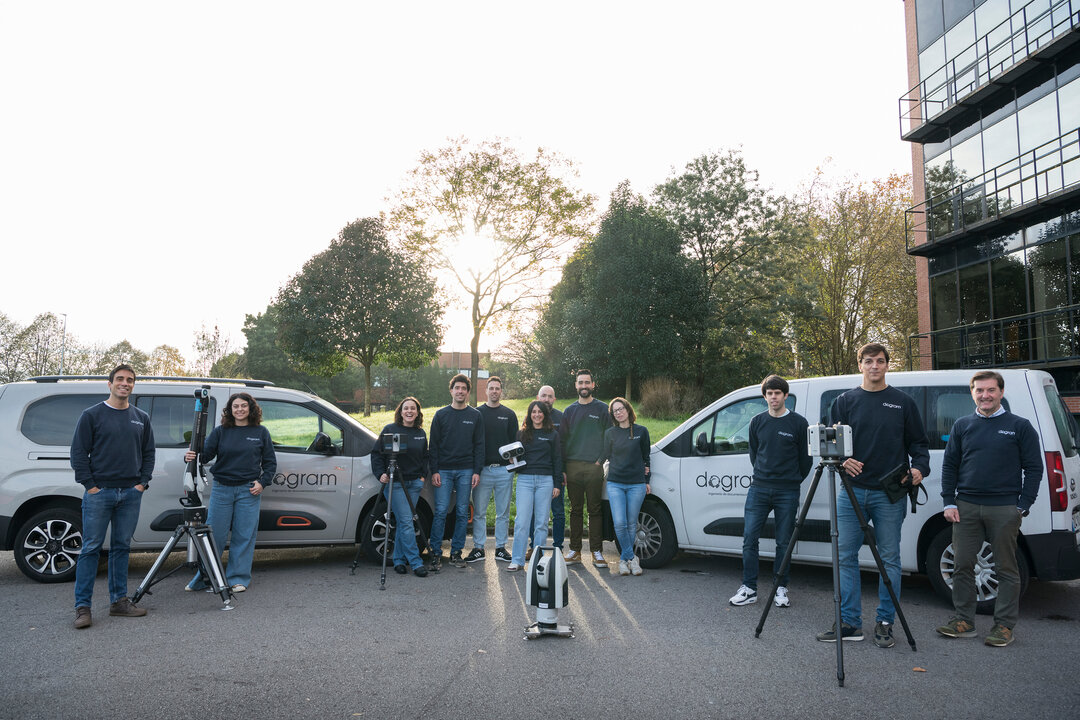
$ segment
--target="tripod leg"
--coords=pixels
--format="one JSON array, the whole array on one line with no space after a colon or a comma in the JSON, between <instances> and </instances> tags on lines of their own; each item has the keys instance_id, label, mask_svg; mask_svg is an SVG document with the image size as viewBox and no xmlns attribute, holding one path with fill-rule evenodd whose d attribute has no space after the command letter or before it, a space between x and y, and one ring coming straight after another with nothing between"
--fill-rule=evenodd
<instances>
[{"instance_id":1,"label":"tripod leg","mask_svg":"<svg viewBox=\"0 0 1080 720\"><path fill-rule=\"evenodd\" d=\"M211 586L213 592L220 595L226 610L234 609L232 602L232 593L225 578L225 574L211 529L207 526L202 526L189 531L192 536L191 540L195 545L199 558L200 568Z\"/></svg>"},{"instance_id":2,"label":"tripod leg","mask_svg":"<svg viewBox=\"0 0 1080 720\"><path fill-rule=\"evenodd\" d=\"M834 606L834 627L836 636L835 640L837 653L836 662L838 685L843 688L845 675L844 669L843 650L840 579L839 569L838 520L836 500L835 468L830 465L829 470L830 492L830 538L831 542Z\"/></svg>"},{"instance_id":3,"label":"tripod leg","mask_svg":"<svg viewBox=\"0 0 1080 720\"><path fill-rule=\"evenodd\" d=\"M899 602L897 595L879 552L874 532L865 517L847 478L842 478L842 483L862 529L869 547L875 560L881 579L888 592L912 650L916 652L916 644Z\"/></svg>"},{"instance_id":4,"label":"tripod leg","mask_svg":"<svg viewBox=\"0 0 1080 720\"><path fill-rule=\"evenodd\" d=\"M794 547L797 542L809 508L813 500L824 469L824 464L818 466L807 495L793 528L791 536L783 560L775 570L773 587L762 613L761 617L755 631L755 637L759 637L772 606L780 578L790 565Z\"/></svg>"},{"instance_id":5,"label":"tripod leg","mask_svg":"<svg viewBox=\"0 0 1080 720\"><path fill-rule=\"evenodd\" d=\"M385 528L382 552L382 565L380 581L380 590L385 590L386 578L386 568L390 539L391 511L393 492L395 468L391 466L387 488L386 499Z\"/></svg>"},{"instance_id":6,"label":"tripod leg","mask_svg":"<svg viewBox=\"0 0 1080 720\"><path fill-rule=\"evenodd\" d=\"M155 582L155 578L183 534L183 525L177 527L161 552L155 560L147 574L135 591L131 598L131 602L136 603L140 600L143 595L148 593L149 589Z\"/></svg>"}]
</instances>

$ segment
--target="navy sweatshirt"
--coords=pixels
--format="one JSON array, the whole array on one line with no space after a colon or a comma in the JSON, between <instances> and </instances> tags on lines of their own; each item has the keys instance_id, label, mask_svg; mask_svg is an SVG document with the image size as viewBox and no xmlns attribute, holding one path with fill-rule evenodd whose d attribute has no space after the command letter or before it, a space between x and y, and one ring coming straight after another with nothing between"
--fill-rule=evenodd
<instances>
[{"instance_id":1,"label":"navy sweatshirt","mask_svg":"<svg viewBox=\"0 0 1080 720\"><path fill-rule=\"evenodd\" d=\"M83 411L77 423L70 450L70 463L75 472L75 480L86 488L129 488L140 484L148 488L155 462L155 443L148 413L132 405L122 410L111 407L104 401Z\"/></svg>"},{"instance_id":2,"label":"navy sweatshirt","mask_svg":"<svg viewBox=\"0 0 1080 720\"><path fill-rule=\"evenodd\" d=\"M941 494L945 505L955 505L955 499L981 505L1013 505L1025 511L1029 510L1036 498L1043 473L1043 463L1038 435L1029 421L1008 412L989 418L973 414L959 418L952 427L943 458Z\"/></svg>"},{"instance_id":3,"label":"navy sweatshirt","mask_svg":"<svg viewBox=\"0 0 1080 720\"><path fill-rule=\"evenodd\" d=\"M598 462L609 461L607 481L625 484L645 484L649 482L644 470L650 466L651 443L648 428L634 423L629 429L616 426L609 427L605 432L603 454Z\"/></svg>"},{"instance_id":4,"label":"navy sweatshirt","mask_svg":"<svg viewBox=\"0 0 1080 720\"><path fill-rule=\"evenodd\" d=\"M595 462L600 458L603 452L604 433L612 425L607 404L595 399L584 405L576 401L563 410L563 417L559 429L562 445L563 456L568 460Z\"/></svg>"},{"instance_id":5,"label":"navy sweatshirt","mask_svg":"<svg viewBox=\"0 0 1080 720\"><path fill-rule=\"evenodd\" d=\"M271 485L277 466L276 456L269 431L263 426L236 426L228 428L219 425L213 429L204 444L200 459L205 463L217 457L217 460L210 469L215 483L227 486L241 486L257 481L265 488Z\"/></svg>"},{"instance_id":6,"label":"navy sweatshirt","mask_svg":"<svg viewBox=\"0 0 1080 720\"><path fill-rule=\"evenodd\" d=\"M474 474L480 473L485 458L485 446L483 417L477 409L469 406L458 410L449 405L438 410L433 419L430 430L430 462L433 471L471 469Z\"/></svg>"},{"instance_id":7,"label":"navy sweatshirt","mask_svg":"<svg viewBox=\"0 0 1080 720\"><path fill-rule=\"evenodd\" d=\"M540 430L533 429L533 439L527 443L523 437L524 430L517 433L516 439L522 442L525 452L523 459L527 465L518 473L530 475L551 475L554 487L562 488L563 482L562 473L563 473L560 441L558 435L554 431Z\"/></svg>"},{"instance_id":8,"label":"navy sweatshirt","mask_svg":"<svg viewBox=\"0 0 1080 720\"><path fill-rule=\"evenodd\" d=\"M398 476L394 480L411 480L427 478L430 474L430 457L427 437L424 429L391 423L383 428L371 453L371 463L374 476L377 480L388 471L391 454L382 452L382 435L387 434L399 434L406 445L406 452L398 455Z\"/></svg>"},{"instance_id":9,"label":"navy sweatshirt","mask_svg":"<svg viewBox=\"0 0 1080 720\"><path fill-rule=\"evenodd\" d=\"M808 452L807 437L808 421L795 411L789 411L777 419L767 411L755 416L751 421L749 429L749 455L753 468L753 483L765 488L782 489L797 488L806 477L812 465L812 459Z\"/></svg>"},{"instance_id":10,"label":"navy sweatshirt","mask_svg":"<svg viewBox=\"0 0 1080 720\"><path fill-rule=\"evenodd\" d=\"M503 459L499 453L499 448L516 440L518 425L516 413L508 407L502 405L493 408L485 403L477 408L483 418L485 439L485 450L484 465L506 465L510 462Z\"/></svg>"},{"instance_id":11,"label":"navy sweatshirt","mask_svg":"<svg viewBox=\"0 0 1080 720\"><path fill-rule=\"evenodd\" d=\"M563 412L554 408L550 408L550 417L554 430L558 433L560 430L563 416Z\"/></svg>"},{"instance_id":12,"label":"navy sweatshirt","mask_svg":"<svg viewBox=\"0 0 1080 720\"><path fill-rule=\"evenodd\" d=\"M851 427L853 435L853 458L864 464L862 472L850 479L854 486L866 489L881 489L881 479L890 471L902 463L907 463L910 455L910 466L919 469L925 479L929 474L929 446L923 423L915 400L900 390L887 385L884 390L871 392L858 387L844 393L837 398L833 412L834 421Z\"/></svg>"}]
</instances>

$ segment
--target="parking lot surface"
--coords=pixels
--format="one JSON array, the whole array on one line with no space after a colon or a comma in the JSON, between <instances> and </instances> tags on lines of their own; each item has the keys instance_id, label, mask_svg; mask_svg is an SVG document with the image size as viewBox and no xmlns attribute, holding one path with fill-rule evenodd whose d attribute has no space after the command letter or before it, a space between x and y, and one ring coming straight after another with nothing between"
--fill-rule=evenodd
<instances>
[{"instance_id":1,"label":"parking lot surface","mask_svg":"<svg viewBox=\"0 0 1080 720\"><path fill-rule=\"evenodd\" d=\"M830 569L798 566L792 572L790 608L772 610L760 639L753 637L763 603L735 609L726 600L740 586L739 560L681 554L667 567L626 578L587 564L570 567L570 602L559 621L574 623L577 637L522 640L522 628L535 618L524 604L524 577L495 562L488 542L488 560L421 579L388 573L385 591L379 591L379 568L365 561L350 575L351 549L258 550L250 590L237 596L238 609L224 613L216 595L182 592L186 574L167 579L139 604L150 611L146 618L109 618L105 573L99 572L92 628L74 631L72 584L41 585L24 578L7 552L0 560L3 672L0 681L0 717L17 719L77 717L443 718L570 717L607 718L828 718L905 716L910 718L1075 717L1080 691L1074 679L1080 656L1080 583L1033 583L1023 600L1015 644L1002 650L981 644L992 620L979 617L980 639L946 640L933 631L950 613L922 577L904 577L902 603L919 649L912 653L898 626L896 647L883 651L871 643L877 576L864 573L864 643L845 643L845 685L838 688L834 645L815 642L814 635L831 624L833 605ZM132 555L130 588L133 592L155 556ZM608 560L618 559L609 544Z\"/></svg>"}]
</instances>

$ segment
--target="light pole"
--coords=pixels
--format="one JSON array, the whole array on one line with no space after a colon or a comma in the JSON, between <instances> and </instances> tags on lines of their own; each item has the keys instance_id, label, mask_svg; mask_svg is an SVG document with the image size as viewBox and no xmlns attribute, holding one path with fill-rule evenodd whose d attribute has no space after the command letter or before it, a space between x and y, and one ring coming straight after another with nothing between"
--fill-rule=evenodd
<instances>
[{"instance_id":1,"label":"light pole","mask_svg":"<svg viewBox=\"0 0 1080 720\"><path fill-rule=\"evenodd\" d=\"M61 353L61 357L59 375L63 377L64 371L64 365L66 342L66 335L67 313L60 313L64 319L62 334Z\"/></svg>"}]
</instances>

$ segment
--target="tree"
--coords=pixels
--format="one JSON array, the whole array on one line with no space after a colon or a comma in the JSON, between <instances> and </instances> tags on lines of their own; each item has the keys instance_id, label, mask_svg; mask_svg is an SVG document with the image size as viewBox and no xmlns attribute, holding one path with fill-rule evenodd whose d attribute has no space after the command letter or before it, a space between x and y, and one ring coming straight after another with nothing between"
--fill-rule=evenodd
<instances>
[{"instance_id":1,"label":"tree","mask_svg":"<svg viewBox=\"0 0 1080 720\"><path fill-rule=\"evenodd\" d=\"M799 305L800 289L792 287L790 281L806 232L800 216L784 198L771 196L760 186L757 172L749 169L738 151L702 155L687 164L683 173L664 182L654 190L654 199L661 213L678 229L683 249L696 263L705 298L693 347L694 383L705 389L707 363L711 365L710 378L754 377L762 365L771 372L782 372L791 360L790 340L785 337L784 316Z\"/></svg>"},{"instance_id":2,"label":"tree","mask_svg":"<svg viewBox=\"0 0 1080 720\"><path fill-rule=\"evenodd\" d=\"M805 197L805 207L814 238L806 247L800 266L808 283L814 288L811 304L795 320L798 349L805 374L824 375L857 372L856 350L868 341L882 341L889 346L894 364L905 365L908 360L908 337L918 330L915 260L905 252L905 211L911 201L911 175L894 175L866 184L848 179L830 188L815 180Z\"/></svg>"},{"instance_id":3,"label":"tree","mask_svg":"<svg viewBox=\"0 0 1080 720\"><path fill-rule=\"evenodd\" d=\"M125 339L106 349L97 360L97 364L92 373L102 375L107 374L120 364L131 364L137 376L149 374L149 357L141 351L135 348L129 341Z\"/></svg>"},{"instance_id":4,"label":"tree","mask_svg":"<svg viewBox=\"0 0 1080 720\"><path fill-rule=\"evenodd\" d=\"M231 342L229 335L223 336L218 326L214 326L212 331L208 331L204 324L195 334L193 345L195 355L194 370L197 375L205 377L211 376L212 367L219 360L229 354Z\"/></svg>"},{"instance_id":5,"label":"tree","mask_svg":"<svg viewBox=\"0 0 1080 720\"><path fill-rule=\"evenodd\" d=\"M153 349L148 360L148 374L155 376L184 376L186 364L181 352L175 347L163 344Z\"/></svg>"},{"instance_id":6,"label":"tree","mask_svg":"<svg viewBox=\"0 0 1080 720\"><path fill-rule=\"evenodd\" d=\"M346 369L349 357L363 366L365 375L364 415L370 415L373 365L381 361L400 367L419 367L436 358L441 337L440 321L442 310L434 284L421 257L391 249L380 219L360 219L346 226L328 248L305 263L304 268L281 289L275 301L279 330L278 340L287 355L306 371L329 376Z\"/></svg>"},{"instance_id":7,"label":"tree","mask_svg":"<svg viewBox=\"0 0 1080 720\"><path fill-rule=\"evenodd\" d=\"M572 172L571 163L541 148L528 160L498 139L472 145L463 137L436 152L422 152L419 166L411 172L409 186L400 193L389 219L408 251L424 254L435 269L441 271L450 290L469 300L472 329L471 352L474 404L478 393L479 341L485 330L511 326L535 309L547 295L549 276L564 260L569 247L589 234L594 198L570 186L562 177Z\"/></svg>"},{"instance_id":8,"label":"tree","mask_svg":"<svg viewBox=\"0 0 1080 720\"><path fill-rule=\"evenodd\" d=\"M15 338L15 350L19 357L18 363L24 373L23 377L55 374L59 372L61 354L64 347L63 323L54 313L41 313L28 326L20 331Z\"/></svg>"}]
</instances>

